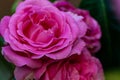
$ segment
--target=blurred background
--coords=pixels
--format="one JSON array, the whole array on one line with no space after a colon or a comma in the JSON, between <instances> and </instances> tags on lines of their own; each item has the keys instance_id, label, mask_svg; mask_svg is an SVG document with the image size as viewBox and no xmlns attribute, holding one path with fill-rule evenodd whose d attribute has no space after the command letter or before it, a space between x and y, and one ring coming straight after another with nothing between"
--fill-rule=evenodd
<instances>
[{"instance_id":1,"label":"blurred background","mask_svg":"<svg viewBox=\"0 0 120 80\"><path fill-rule=\"evenodd\" d=\"M120 80L120 0L67 0L69 1L74 5L77 7L84 9L89 10L92 16L100 23L103 35L101 40L102 46L102 47L99 53L98 52L95 56L99 58L102 63L105 73L105 80ZM0 80L11 80L13 72L14 67L10 64L5 61L1 54L0 55ZM0 3L0 20L3 16L7 15L11 15L14 10L17 3L17 0L1 0ZM1 42L3 40L1 39L0 39ZM1 44L0 44L1 47L3 45ZM15 1L16 3L14 3Z\"/></svg>"},{"instance_id":2,"label":"blurred background","mask_svg":"<svg viewBox=\"0 0 120 80\"><path fill-rule=\"evenodd\" d=\"M1 18L5 15L10 15L10 11L13 3L15 1L13 0L1 0L0 3L0 18Z\"/></svg>"}]
</instances>

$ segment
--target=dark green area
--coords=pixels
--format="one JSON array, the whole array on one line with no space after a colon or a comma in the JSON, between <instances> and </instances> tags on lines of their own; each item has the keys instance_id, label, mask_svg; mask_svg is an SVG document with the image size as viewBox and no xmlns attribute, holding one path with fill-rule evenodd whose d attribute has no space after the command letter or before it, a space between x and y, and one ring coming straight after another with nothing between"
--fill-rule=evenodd
<instances>
[{"instance_id":1,"label":"dark green area","mask_svg":"<svg viewBox=\"0 0 120 80\"><path fill-rule=\"evenodd\" d=\"M0 80L12 80L13 76L13 73L14 69L13 65L9 64L11 63L6 62L4 58L3 59L3 55L2 57L0 53Z\"/></svg>"},{"instance_id":2,"label":"dark green area","mask_svg":"<svg viewBox=\"0 0 120 80\"><path fill-rule=\"evenodd\" d=\"M52 2L57 1L55 0L49 0Z\"/></svg>"},{"instance_id":3,"label":"dark green area","mask_svg":"<svg viewBox=\"0 0 120 80\"><path fill-rule=\"evenodd\" d=\"M107 70L105 73L105 80L120 80L120 68L115 68L117 69Z\"/></svg>"},{"instance_id":4,"label":"dark green area","mask_svg":"<svg viewBox=\"0 0 120 80\"><path fill-rule=\"evenodd\" d=\"M95 56L98 56L99 57L103 65L104 69L107 69L118 66L120 65L120 41L119 43L120 39L120 26L116 19L115 20L115 15L113 14L111 9L112 9L110 5L110 0L91 0L85 1L87 0L82 0L82 3L80 4L80 8L84 9L89 10L91 15L98 21L101 26L102 32L102 40L101 38L102 47L101 51Z\"/></svg>"},{"instance_id":5,"label":"dark green area","mask_svg":"<svg viewBox=\"0 0 120 80\"><path fill-rule=\"evenodd\" d=\"M82 3L80 4L80 8L84 9L89 10L90 14L98 21L101 26L102 32L102 40L101 38L102 47L101 51L95 55L101 60L101 61L103 65L105 73L105 80L120 80L120 25L117 20L111 9L112 9L111 7L110 0L82 0Z\"/></svg>"},{"instance_id":6,"label":"dark green area","mask_svg":"<svg viewBox=\"0 0 120 80\"><path fill-rule=\"evenodd\" d=\"M21 0L15 0L13 4L11 9L11 13L14 13L16 9L16 8L20 1L23 1Z\"/></svg>"}]
</instances>

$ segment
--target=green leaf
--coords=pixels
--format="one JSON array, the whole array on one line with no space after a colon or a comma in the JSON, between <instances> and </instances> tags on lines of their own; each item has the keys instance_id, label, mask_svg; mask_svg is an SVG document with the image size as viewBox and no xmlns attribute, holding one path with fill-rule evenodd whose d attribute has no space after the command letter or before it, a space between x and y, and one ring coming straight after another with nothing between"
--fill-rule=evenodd
<instances>
[{"instance_id":1,"label":"green leaf","mask_svg":"<svg viewBox=\"0 0 120 80\"><path fill-rule=\"evenodd\" d=\"M12 80L13 76L13 74L14 66L6 61L0 52L0 80ZM0 37L0 50L1 52L1 48L3 45L4 40Z\"/></svg>"},{"instance_id":2,"label":"green leaf","mask_svg":"<svg viewBox=\"0 0 120 80\"><path fill-rule=\"evenodd\" d=\"M110 0L106 0L106 3L109 3L107 4L108 6L107 5L108 13L108 17L110 25L110 32L112 44L112 50L114 55L111 56L113 57L112 59L113 61L112 60L112 65L115 65L112 67L117 67L115 66L120 67L120 36L119 38L120 34L120 24L116 18L116 17L113 12L111 5ZM118 10L119 10L119 9L118 8Z\"/></svg>"},{"instance_id":3,"label":"green leaf","mask_svg":"<svg viewBox=\"0 0 120 80\"><path fill-rule=\"evenodd\" d=\"M4 41L2 37L0 37L0 47L4 45L3 44Z\"/></svg>"},{"instance_id":4,"label":"green leaf","mask_svg":"<svg viewBox=\"0 0 120 80\"><path fill-rule=\"evenodd\" d=\"M11 64L7 62L6 61L0 53L0 80L12 80L13 76L14 66Z\"/></svg>"},{"instance_id":5,"label":"green leaf","mask_svg":"<svg viewBox=\"0 0 120 80\"><path fill-rule=\"evenodd\" d=\"M56 0L51 0L49 1L54 2Z\"/></svg>"},{"instance_id":6,"label":"green leaf","mask_svg":"<svg viewBox=\"0 0 120 80\"><path fill-rule=\"evenodd\" d=\"M90 11L91 15L98 21L101 26L102 32L102 40L101 38L102 47L101 51L97 55L101 60L104 66L105 67L109 67L109 66L113 64L111 64L112 60L112 50L111 45L112 47L111 42L110 27L109 18L108 20L107 6L105 2L105 0L91 0L85 1L87 0L82 0L81 5L80 3L80 8L86 9Z\"/></svg>"},{"instance_id":7,"label":"green leaf","mask_svg":"<svg viewBox=\"0 0 120 80\"><path fill-rule=\"evenodd\" d=\"M14 13L18 4L22 1L24 0L15 0L15 2L14 2L12 7L11 12Z\"/></svg>"},{"instance_id":8,"label":"green leaf","mask_svg":"<svg viewBox=\"0 0 120 80\"><path fill-rule=\"evenodd\" d=\"M105 72L105 77L106 79L104 80L120 80L120 69L119 68L115 69L109 70Z\"/></svg>"}]
</instances>

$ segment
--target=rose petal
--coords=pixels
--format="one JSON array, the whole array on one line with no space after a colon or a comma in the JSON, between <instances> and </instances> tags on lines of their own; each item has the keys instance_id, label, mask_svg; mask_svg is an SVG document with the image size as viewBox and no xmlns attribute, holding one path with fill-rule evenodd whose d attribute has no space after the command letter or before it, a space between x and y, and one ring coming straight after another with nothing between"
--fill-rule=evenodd
<instances>
[{"instance_id":1,"label":"rose petal","mask_svg":"<svg viewBox=\"0 0 120 80\"><path fill-rule=\"evenodd\" d=\"M21 67L22 66L26 65L32 68L36 68L41 66L43 64L38 60L33 60L28 57L21 56L16 53L18 52L14 52L10 47L11 46L6 46L2 48L2 50L3 54L8 61L11 62L17 66ZM22 53L21 52L21 54L22 54ZM24 54L24 53L23 52L23 54Z\"/></svg>"},{"instance_id":2,"label":"rose petal","mask_svg":"<svg viewBox=\"0 0 120 80\"><path fill-rule=\"evenodd\" d=\"M33 70L27 67L16 67L14 72L15 78L15 79L20 80L24 80L26 76L27 76L31 73L34 73L31 71Z\"/></svg>"},{"instance_id":3,"label":"rose petal","mask_svg":"<svg viewBox=\"0 0 120 80\"><path fill-rule=\"evenodd\" d=\"M4 37L5 30L8 28L9 20L10 20L10 16L6 16L3 18L2 19L0 23L0 34Z\"/></svg>"}]
</instances>

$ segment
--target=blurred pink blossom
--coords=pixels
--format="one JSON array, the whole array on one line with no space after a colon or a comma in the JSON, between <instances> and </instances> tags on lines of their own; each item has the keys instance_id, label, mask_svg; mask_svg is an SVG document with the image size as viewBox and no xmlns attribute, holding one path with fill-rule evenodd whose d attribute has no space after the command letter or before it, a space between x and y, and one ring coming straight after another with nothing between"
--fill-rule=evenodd
<instances>
[{"instance_id":1,"label":"blurred pink blossom","mask_svg":"<svg viewBox=\"0 0 120 80\"><path fill-rule=\"evenodd\" d=\"M101 35L101 31L100 27L98 23L94 18L90 16L89 12L86 10L84 10L76 8L71 4L65 1L57 1L53 4L60 10L66 12L70 12L78 16L82 16L83 17L83 21L85 22L87 27L87 31L85 36L83 36L84 41L86 42L86 47L92 52L90 53L95 53L100 50L101 46L100 41ZM78 21L79 25L80 23L79 22L81 21Z\"/></svg>"},{"instance_id":2,"label":"blurred pink blossom","mask_svg":"<svg viewBox=\"0 0 120 80\"><path fill-rule=\"evenodd\" d=\"M18 80L22 80L26 79L27 80L31 79L40 80L104 80L104 76L101 64L97 58L91 56L89 52L86 49L82 54L78 56L79 55L74 55L69 58L62 60L58 61L54 61L48 64L43 64L45 65L41 67L36 69L32 69L27 67L16 67L15 72L15 78Z\"/></svg>"}]
</instances>

